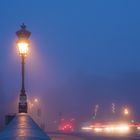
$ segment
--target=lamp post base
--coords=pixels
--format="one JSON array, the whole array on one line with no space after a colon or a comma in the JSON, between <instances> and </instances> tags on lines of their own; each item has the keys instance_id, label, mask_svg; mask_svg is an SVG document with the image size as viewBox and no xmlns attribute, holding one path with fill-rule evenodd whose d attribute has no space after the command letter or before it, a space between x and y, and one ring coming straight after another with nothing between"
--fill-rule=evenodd
<instances>
[{"instance_id":1,"label":"lamp post base","mask_svg":"<svg viewBox=\"0 0 140 140\"><path fill-rule=\"evenodd\" d=\"M25 94L21 93L20 95L19 108L19 113L27 113L28 111L27 98L26 94L24 93Z\"/></svg>"},{"instance_id":2,"label":"lamp post base","mask_svg":"<svg viewBox=\"0 0 140 140\"><path fill-rule=\"evenodd\" d=\"M21 103L19 103L19 113L27 113L27 102L23 104Z\"/></svg>"}]
</instances>

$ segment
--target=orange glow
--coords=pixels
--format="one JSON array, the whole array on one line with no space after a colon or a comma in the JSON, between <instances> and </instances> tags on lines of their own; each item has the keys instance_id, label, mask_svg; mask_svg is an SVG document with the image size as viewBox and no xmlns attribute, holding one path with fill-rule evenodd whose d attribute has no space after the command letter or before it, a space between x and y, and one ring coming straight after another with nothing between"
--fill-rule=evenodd
<instances>
[{"instance_id":1,"label":"orange glow","mask_svg":"<svg viewBox=\"0 0 140 140\"><path fill-rule=\"evenodd\" d=\"M36 98L35 97L34 102L38 103L38 99Z\"/></svg>"},{"instance_id":2,"label":"orange glow","mask_svg":"<svg viewBox=\"0 0 140 140\"><path fill-rule=\"evenodd\" d=\"M128 109L126 107L124 110L124 115L128 115L129 113Z\"/></svg>"},{"instance_id":3,"label":"orange glow","mask_svg":"<svg viewBox=\"0 0 140 140\"><path fill-rule=\"evenodd\" d=\"M100 132L103 131L103 128L94 128L95 133L96 132Z\"/></svg>"},{"instance_id":4,"label":"orange glow","mask_svg":"<svg viewBox=\"0 0 140 140\"><path fill-rule=\"evenodd\" d=\"M107 133L122 134L126 134L130 132L131 130L131 126L128 124L124 123L120 123L114 124L116 123L112 124L109 124L97 126L90 126L92 125L88 126L85 126L81 128L82 130L87 131L98 133L97 132ZM139 127L136 128L139 129Z\"/></svg>"},{"instance_id":5,"label":"orange glow","mask_svg":"<svg viewBox=\"0 0 140 140\"><path fill-rule=\"evenodd\" d=\"M29 43L25 42L18 42L17 44L19 51L20 55L27 56L27 55L29 51Z\"/></svg>"}]
</instances>

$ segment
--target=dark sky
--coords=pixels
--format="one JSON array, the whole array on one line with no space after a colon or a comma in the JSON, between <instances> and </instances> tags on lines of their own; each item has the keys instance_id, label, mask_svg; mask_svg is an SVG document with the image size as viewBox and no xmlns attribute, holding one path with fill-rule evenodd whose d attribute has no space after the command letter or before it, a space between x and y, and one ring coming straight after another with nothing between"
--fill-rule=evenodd
<instances>
[{"instance_id":1,"label":"dark sky","mask_svg":"<svg viewBox=\"0 0 140 140\"><path fill-rule=\"evenodd\" d=\"M8 108L18 96L20 88L20 59L16 47L16 38L15 33L23 21L32 33L31 42L30 54L27 58L26 65L26 81L27 95L32 96L39 97L43 103L45 115L46 118L51 121L56 119L58 112L62 111L65 117L74 117L83 120L89 119L94 109L95 104L100 104L100 110L106 110L110 111L111 103L114 102L118 105L118 110L120 110L119 106L123 105L127 105L134 109L134 114L138 117L140 117L139 103L140 97L140 15L140 0L56 0L1 0L0 3L0 54L0 62L1 66L0 73L0 85L1 102L5 102L5 107ZM1 111L4 107L0 107Z\"/></svg>"}]
</instances>

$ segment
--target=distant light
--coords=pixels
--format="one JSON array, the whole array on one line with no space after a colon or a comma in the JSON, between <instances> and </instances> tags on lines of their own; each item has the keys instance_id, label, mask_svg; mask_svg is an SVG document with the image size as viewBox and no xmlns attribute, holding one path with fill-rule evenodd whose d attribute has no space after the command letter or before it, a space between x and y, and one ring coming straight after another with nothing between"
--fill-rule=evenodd
<instances>
[{"instance_id":1,"label":"distant light","mask_svg":"<svg viewBox=\"0 0 140 140\"><path fill-rule=\"evenodd\" d=\"M96 132L100 132L103 131L103 128L94 128L95 133Z\"/></svg>"},{"instance_id":2,"label":"distant light","mask_svg":"<svg viewBox=\"0 0 140 140\"><path fill-rule=\"evenodd\" d=\"M124 115L128 115L129 113L129 111L126 107L124 110Z\"/></svg>"},{"instance_id":3,"label":"distant light","mask_svg":"<svg viewBox=\"0 0 140 140\"><path fill-rule=\"evenodd\" d=\"M116 129L117 130L123 133L124 132L128 131L129 130L129 126L124 124L117 126Z\"/></svg>"},{"instance_id":4,"label":"distant light","mask_svg":"<svg viewBox=\"0 0 140 140\"><path fill-rule=\"evenodd\" d=\"M140 126L139 127L138 125L137 130L140 130Z\"/></svg>"},{"instance_id":5,"label":"distant light","mask_svg":"<svg viewBox=\"0 0 140 140\"><path fill-rule=\"evenodd\" d=\"M80 129L85 130L92 130L92 128L90 127L83 127Z\"/></svg>"},{"instance_id":6,"label":"distant light","mask_svg":"<svg viewBox=\"0 0 140 140\"><path fill-rule=\"evenodd\" d=\"M34 102L38 103L38 99L36 98L35 97Z\"/></svg>"},{"instance_id":7,"label":"distant light","mask_svg":"<svg viewBox=\"0 0 140 140\"><path fill-rule=\"evenodd\" d=\"M123 133L124 133L128 132L130 128L128 124L120 124L116 125L110 126L105 127L105 130L108 132Z\"/></svg>"},{"instance_id":8,"label":"distant light","mask_svg":"<svg viewBox=\"0 0 140 140\"><path fill-rule=\"evenodd\" d=\"M107 131L114 131L115 130L115 126L109 126L104 129Z\"/></svg>"},{"instance_id":9,"label":"distant light","mask_svg":"<svg viewBox=\"0 0 140 140\"><path fill-rule=\"evenodd\" d=\"M136 121L132 120L130 121L133 123Z\"/></svg>"}]
</instances>

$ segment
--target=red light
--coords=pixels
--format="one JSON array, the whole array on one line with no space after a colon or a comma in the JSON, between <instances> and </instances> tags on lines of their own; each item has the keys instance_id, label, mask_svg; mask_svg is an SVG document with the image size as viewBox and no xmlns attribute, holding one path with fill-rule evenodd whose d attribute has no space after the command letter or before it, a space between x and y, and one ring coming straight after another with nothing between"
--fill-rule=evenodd
<instances>
[{"instance_id":1,"label":"red light","mask_svg":"<svg viewBox=\"0 0 140 140\"><path fill-rule=\"evenodd\" d=\"M59 131L62 131L67 133L72 132L74 131L75 121L76 120L72 118L72 119L66 121L64 118L62 118L59 125Z\"/></svg>"}]
</instances>

